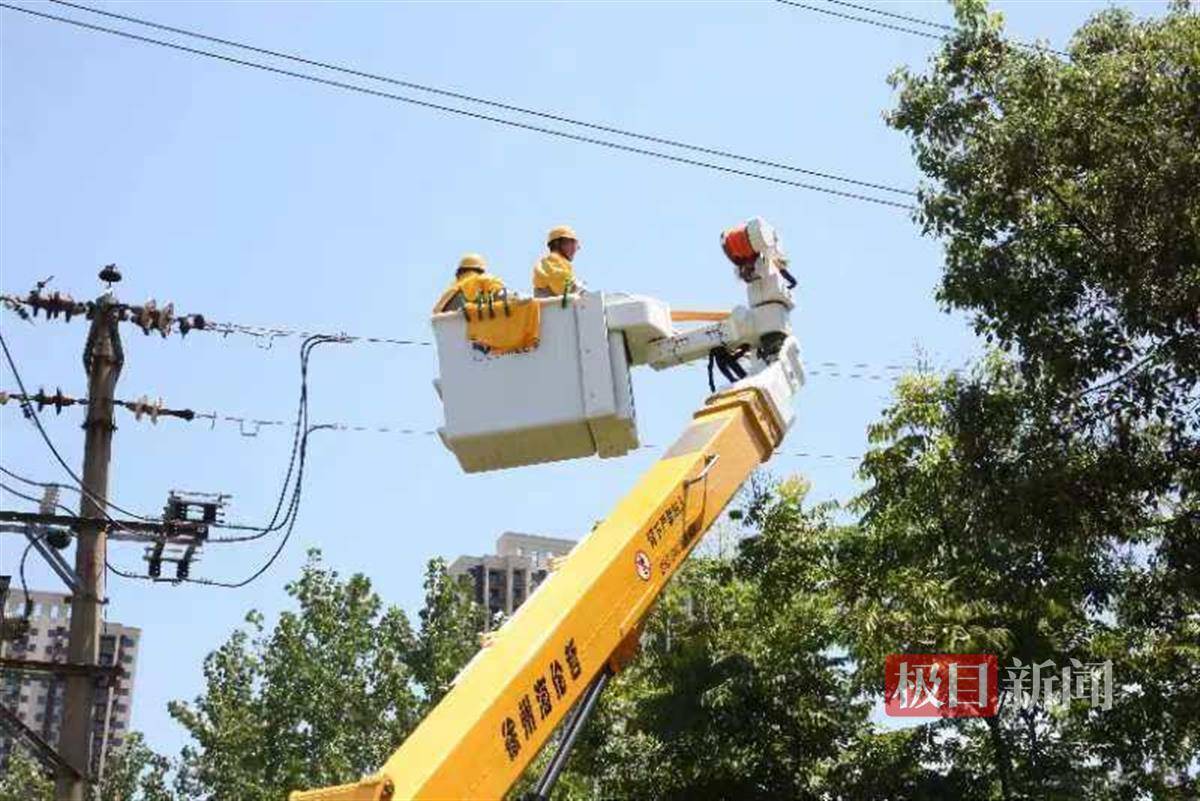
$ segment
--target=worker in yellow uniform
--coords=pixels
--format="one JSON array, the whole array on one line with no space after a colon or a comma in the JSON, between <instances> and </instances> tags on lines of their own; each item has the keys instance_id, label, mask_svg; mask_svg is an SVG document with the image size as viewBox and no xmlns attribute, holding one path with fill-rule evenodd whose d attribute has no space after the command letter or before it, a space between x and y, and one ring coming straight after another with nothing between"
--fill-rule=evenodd
<instances>
[{"instance_id":1,"label":"worker in yellow uniform","mask_svg":"<svg viewBox=\"0 0 1200 801\"><path fill-rule=\"evenodd\" d=\"M533 273L533 287L535 297L546 297L557 296L580 291L586 287L574 275L572 261L579 247L579 241L571 226L562 225L552 228L549 232L547 238L549 253L535 265Z\"/></svg>"},{"instance_id":2,"label":"worker in yellow uniform","mask_svg":"<svg viewBox=\"0 0 1200 801\"><path fill-rule=\"evenodd\" d=\"M486 271L486 261L480 254L468 253L462 257L457 268L454 281L439 298L432 312L437 313L460 310L468 303L476 303L481 297L486 300L488 296L495 296L504 292L505 288L502 280Z\"/></svg>"}]
</instances>

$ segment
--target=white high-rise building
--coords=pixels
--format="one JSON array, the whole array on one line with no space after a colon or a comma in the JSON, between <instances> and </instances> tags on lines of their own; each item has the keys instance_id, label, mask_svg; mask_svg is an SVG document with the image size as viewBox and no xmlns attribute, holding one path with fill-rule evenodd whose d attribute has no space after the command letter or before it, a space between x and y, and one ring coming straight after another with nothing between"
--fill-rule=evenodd
<instances>
[{"instance_id":1,"label":"white high-rise building","mask_svg":"<svg viewBox=\"0 0 1200 801\"><path fill-rule=\"evenodd\" d=\"M129 731L134 684L141 629L105 621L100 642L99 665L108 667L119 665L123 672L114 682L98 682L93 709L92 772L96 772L105 756L123 743ZM65 677L51 673L4 669L0 671L0 702L53 748L57 749L62 718ZM8 660L67 662L70 613L69 596L61 593L30 591L29 597L33 604L27 635L17 640L0 642L0 657ZM25 595L18 590L9 593L4 610L5 620L21 618L25 611ZM0 765L5 764L14 742L0 729Z\"/></svg>"},{"instance_id":2,"label":"white high-rise building","mask_svg":"<svg viewBox=\"0 0 1200 801\"><path fill-rule=\"evenodd\" d=\"M567 555L576 544L573 540L507 532L496 540L496 553L480 556L460 556L447 568L450 575L469 579L477 602L488 610L489 618L500 612L510 616L548 575L550 559Z\"/></svg>"}]
</instances>

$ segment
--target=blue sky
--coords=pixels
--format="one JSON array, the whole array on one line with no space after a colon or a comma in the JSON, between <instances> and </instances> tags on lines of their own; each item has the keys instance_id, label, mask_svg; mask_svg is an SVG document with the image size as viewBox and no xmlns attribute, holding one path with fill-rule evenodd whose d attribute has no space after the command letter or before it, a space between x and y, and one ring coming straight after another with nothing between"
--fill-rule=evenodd
<instances>
[{"instance_id":1,"label":"blue sky","mask_svg":"<svg viewBox=\"0 0 1200 801\"><path fill-rule=\"evenodd\" d=\"M78 298L99 294L98 267L116 261L126 275L117 294L130 303L152 298L222 321L390 337L428 338L427 313L462 251L481 251L511 286L525 287L547 227L568 221L584 240L576 269L592 288L656 295L679 307L727 308L745 297L718 248L718 233L749 216L762 215L779 228L800 283L795 324L811 370L835 361L843 376L813 375L798 402L798 420L771 470L810 477L815 498L849 498L857 489L851 460L791 456L796 452L851 456L865 449L865 429L886 403L889 382L845 377L925 357L940 367L959 367L980 351L964 317L942 313L933 297L941 251L898 210L573 143L279 77L0 11L0 292L23 293L45 276ZM884 77L899 64L924 65L936 42L768 3L159 3L107 4L114 10L245 42L571 116L881 183L911 187L918 179L905 139L880 120L893 97ZM648 450L620 460L584 460L468 477L434 437L360 433L314 434L300 522L280 560L261 580L239 591L112 580L108 618L144 629L133 722L158 750L174 753L186 738L165 712L170 699L190 699L201 687L201 662L254 607L272 614L287 604L282 588L314 546L342 573L365 572L385 599L416 612L426 560L488 551L504 529L577 537L605 514L657 454ZM232 425L163 420L156 427L119 412L110 497L128 509L156 513L170 489L233 493L232 520L265 520L279 490L290 440L280 428L246 438ZM162 340L125 326L126 363L117 395L162 397L167 405L255 418L288 418L295 410L298 340L285 338L266 350L250 339L199 334ZM431 348L360 344L317 349L310 382L312 420L428 429L440 424ZM83 323L24 323L6 311L0 324L28 384L84 395ZM670 443L707 392L702 370L638 373L635 386L643 441ZM1015 36L1061 45L1099 3L1001 3ZM14 404L0 411L0 455L5 466L42 480L67 481ZM207 548L193 574L227 580L249 575L275 547L273 542ZM47 429L73 466L81 459L80 414L44 415ZM887 9L948 22L950 9L941 3L891 3ZM136 545L114 544L110 560L128 570L145 570ZM8 535L0 539L4 573L14 572L22 542ZM31 557L30 585L58 590L55 578ZM18 4L110 25L85 13L17 0ZM0 389L16 389L4 367ZM7 495L5 508L27 506Z\"/></svg>"}]
</instances>

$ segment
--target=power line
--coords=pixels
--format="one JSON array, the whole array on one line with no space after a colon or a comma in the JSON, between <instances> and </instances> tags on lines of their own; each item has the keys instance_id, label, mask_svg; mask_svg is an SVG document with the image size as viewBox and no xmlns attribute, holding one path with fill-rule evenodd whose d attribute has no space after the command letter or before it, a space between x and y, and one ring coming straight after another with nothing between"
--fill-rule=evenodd
<instances>
[{"instance_id":1,"label":"power line","mask_svg":"<svg viewBox=\"0 0 1200 801\"><path fill-rule=\"evenodd\" d=\"M313 349L321 344L341 341L335 338L311 337L304 342L301 349L301 383L300 398L292 453L275 511L267 526L259 528L227 524L213 524L221 527L253 530L257 533L252 535L223 538L209 538L208 542L243 542L259 539L273 531L283 528L284 532L273 552L261 566L241 581L229 582L203 578L179 577L178 581L208 586L233 589L244 587L261 577L276 561L289 541L298 518L303 486L303 476L306 464L308 438L315 431L325 429L322 425L310 426L308 422L307 379L308 360ZM122 578L149 580L153 579L132 574L108 564L110 570ZM290 485L291 497L282 521L278 518ZM291 481L294 469L295 480Z\"/></svg>"},{"instance_id":2,"label":"power line","mask_svg":"<svg viewBox=\"0 0 1200 801\"><path fill-rule=\"evenodd\" d=\"M947 34L939 34L893 24L881 20L845 13L795 0L774 0L779 4L894 31L942 41L949 41L952 35L960 31L957 27L940 23L839 0L824 0L831 4L851 8L886 17L945 30ZM1070 58L1069 53L1036 43L1030 43L1008 39L1007 43L1030 50L1049 53L1063 57Z\"/></svg>"},{"instance_id":3,"label":"power line","mask_svg":"<svg viewBox=\"0 0 1200 801\"><path fill-rule=\"evenodd\" d=\"M326 337L345 343L386 344L400 346L433 347L434 341L415 338L398 338L309 331L280 325L272 326L206 321L200 325L194 324L201 314L171 319L166 325L183 332L182 326L185 320L190 320L187 330L219 335L223 338L243 336L259 340L264 350L270 350L276 339ZM882 372L912 370L913 366L901 364L878 364L824 361L810 363L819 369L808 370L806 375L886 380L887 376L877 375ZM36 309L45 308L47 299L37 297L32 294L26 297L0 293L0 303L20 313L21 306ZM134 412L139 404L148 415L155 407L145 397L135 401L116 401ZM49 396L40 391L28 399L36 403L55 405L57 396ZM238 417L226 416L221 419L266 425L283 424L282 421L259 421ZM61 405L68 405L77 399L62 395ZM162 410L162 414L185 412L189 410ZM0 390L0 406L4 403L5 393ZM6 397L20 399L16 393L10 393ZM197 414L207 419L213 418L212 414ZM120 304L113 304L116 309L122 308ZM79 311L77 315L86 315L85 311ZM126 307L131 310L143 307Z\"/></svg>"},{"instance_id":4,"label":"power line","mask_svg":"<svg viewBox=\"0 0 1200 801\"><path fill-rule=\"evenodd\" d=\"M210 523L212 527L253 531L251 535L205 539L209 543L229 543L254 541L282 528L284 532L274 550L265 562L247 577L239 581L229 582L205 578L177 577L174 581L231 589L244 587L261 577L275 563L290 539L299 515L309 436L316 431L327 429L328 425L308 425L308 395L307 380L308 362L312 352L318 345L343 341L333 337L315 336L306 339L301 348L301 387L293 446L287 470L274 513L266 526L259 527L236 524ZM106 561L106 567L121 578L154 581L153 577L139 575L122 570ZM289 494L290 487L290 496L281 520L280 513Z\"/></svg>"},{"instance_id":5,"label":"power line","mask_svg":"<svg viewBox=\"0 0 1200 801\"><path fill-rule=\"evenodd\" d=\"M184 336L193 330L223 336L243 336L257 339L262 349L272 349L275 339L323 337L346 343L386 344L400 346L431 347L435 344L431 340L412 338L399 338L316 332L282 326L266 326L227 322L214 322L199 314L174 316L172 303L162 309L152 305L134 306L113 303L108 306L120 320L134 323L145 331L154 330L165 336L174 331ZM96 312L95 304L76 302L69 296L55 292L48 296L41 295L45 281L24 297L0 293L0 304L27 319L32 319L25 309L32 309L33 319L42 310L50 320L61 317L68 322L74 317L90 319ZM820 368L808 371L806 375L887 380L880 372L910 370L908 366L897 364L844 363L826 361L812 364ZM136 401L115 401L132 411L153 415L157 413L184 417L190 410L167 410L144 397ZM54 405L58 408L75 403L86 403L86 399L75 399L60 392L51 397L40 390L38 394L27 398L40 406ZM18 394L0 392L0 406L9 398L20 399ZM239 421L245 418L227 418ZM256 421L265 424L269 421Z\"/></svg>"},{"instance_id":6,"label":"power line","mask_svg":"<svg viewBox=\"0 0 1200 801\"><path fill-rule=\"evenodd\" d=\"M0 471L8 476L31 486L35 486L41 488L63 488L78 492L80 491L72 486L59 484L55 482L47 482L37 481L18 474L7 468L0 466Z\"/></svg>"},{"instance_id":7,"label":"power line","mask_svg":"<svg viewBox=\"0 0 1200 801\"><path fill-rule=\"evenodd\" d=\"M41 505L44 501L34 496L29 495L17 490L0 481L0 489L25 500ZM72 510L60 503L54 502L54 506L65 511L69 514L75 514ZM51 487L56 485L47 485Z\"/></svg>"},{"instance_id":8,"label":"power line","mask_svg":"<svg viewBox=\"0 0 1200 801\"><path fill-rule=\"evenodd\" d=\"M823 0L828 4L846 7L874 14L932 27L952 32L957 31L954 26L944 23L892 12L874 7L861 5L840 0Z\"/></svg>"},{"instance_id":9,"label":"power line","mask_svg":"<svg viewBox=\"0 0 1200 801\"><path fill-rule=\"evenodd\" d=\"M434 343L429 340L394 338L340 334L333 335L281 327L270 327L230 323L210 322L202 329L196 329L226 337L236 335L253 337L268 342L264 349L269 349L273 340L280 338L322 336L335 336L348 343L389 344L403 346L431 347Z\"/></svg>"},{"instance_id":10,"label":"power line","mask_svg":"<svg viewBox=\"0 0 1200 801\"><path fill-rule=\"evenodd\" d=\"M867 24L886 29L910 34L940 41L945 41L948 37L938 34L904 27L881 21L845 13L793 0L774 0L780 4L843 19Z\"/></svg>"},{"instance_id":11,"label":"power line","mask_svg":"<svg viewBox=\"0 0 1200 801\"><path fill-rule=\"evenodd\" d=\"M318 430L326 430L341 433L367 433L392 435L433 437L438 435L437 430L383 425L366 425L343 422L329 422L309 427L309 433ZM239 424L242 434L247 437L256 437L261 430L267 428L296 428L296 424L282 419L255 419L242 416L213 412L206 414L195 414L194 419L210 419L214 421L225 421ZM838 459L857 460L861 458L861 454L833 454L804 451L780 453L786 455L820 459ZM261 527L224 523L211 523L210 527L259 531ZM223 538L210 539L209 542L227 542L244 541L261 538L258 535L244 538ZM662 446L655 444L641 444L639 449L657 449ZM247 432L248 425L252 433Z\"/></svg>"},{"instance_id":12,"label":"power line","mask_svg":"<svg viewBox=\"0 0 1200 801\"><path fill-rule=\"evenodd\" d=\"M45 444L60 465L78 486L81 492L92 501L103 511L107 506L139 520L149 521L151 518L136 514L106 499L99 498L89 491L82 480L66 462L43 427L39 417L28 400L22 399L21 403L26 417L32 421ZM21 391L22 398L28 398L29 396L16 364L1 333L0 344L9 367ZM104 512L105 516L115 523L108 514Z\"/></svg>"},{"instance_id":13,"label":"power line","mask_svg":"<svg viewBox=\"0 0 1200 801\"><path fill-rule=\"evenodd\" d=\"M917 195L913 190L850 178L836 174L799 167L781 162L743 155L726 150L697 145L669 138L651 135L486 98L318 60L297 54L260 47L209 35L192 30L166 25L142 18L117 13L65 0L50 0L59 5L155 29L293 62L476 104L648 142L772 168L910 196Z\"/></svg>"},{"instance_id":14,"label":"power line","mask_svg":"<svg viewBox=\"0 0 1200 801\"><path fill-rule=\"evenodd\" d=\"M219 524L225 528L254 531L254 534L212 540L220 542L249 541L259 539L287 525L287 533L283 539L290 535L295 513L299 506L303 473L306 464L307 440L312 431L308 424L308 391L307 380L309 359L313 350L319 345L327 343L342 343L339 339L321 336L314 336L306 339L301 348L301 383L291 452L287 468L276 506L269 523L264 528L234 524ZM292 499L282 521L278 519L293 476L295 470L296 479L292 488Z\"/></svg>"},{"instance_id":15,"label":"power line","mask_svg":"<svg viewBox=\"0 0 1200 801\"><path fill-rule=\"evenodd\" d=\"M0 7L32 16L127 39L217 60L333 88L422 107L433 110L588 144L738 176L911 211L916 209L911 204L750 171L686 157L577 134L431 102L277 67L119 30L0 2ZM888 191L897 191L889 186Z\"/></svg>"},{"instance_id":16,"label":"power line","mask_svg":"<svg viewBox=\"0 0 1200 801\"><path fill-rule=\"evenodd\" d=\"M264 342L263 349L270 350L276 339L305 338L317 336L335 338L344 343L387 344L399 346L433 347L434 341L414 338L397 338L311 331L280 326L268 326L207 321L202 327L192 327L188 330L218 335L225 339L231 336L245 336ZM877 373L912 370L913 366L902 364L875 364L859 362L854 363L823 361L810 363L820 369L806 371L807 375L883 380L888 378ZM27 298L11 295L0 295L0 300L9 308L31 305ZM217 416L222 419L267 425L282 424L281 421L257 421L246 418ZM144 398L137 401L117 401L132 410L135 405L148 403ZM54 405L56 396L44 396L45 405ZM29 397L31 401L38 402L43 393ZM64 395L64 404L75 400ZM212 418L212 414L197 414L207 419ZM0 391L0 406L4 401L4 393ZM9 392L8 397L16 399L19 395ZM147 405L144 410L149 413L152 407ZM858 373L874 373L868 375Z\"/></svg>"}]
</instances>

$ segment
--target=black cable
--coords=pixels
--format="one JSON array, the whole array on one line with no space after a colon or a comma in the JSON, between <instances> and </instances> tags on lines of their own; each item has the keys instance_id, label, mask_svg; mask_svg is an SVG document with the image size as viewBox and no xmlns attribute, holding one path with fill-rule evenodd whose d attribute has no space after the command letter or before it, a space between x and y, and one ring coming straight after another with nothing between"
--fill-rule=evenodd
<instances>
[{"instance_id":1,"label":"black cable","mask_svg":"<svg viewBox=\"0 0 1200 801\"><path fill-rule=\"evenodd\" d=\"M288 542L298 517L301 495L298 491L293 494L288 511L288 521L286 529L277 546L266 562L247 578L237 582L226 582L202 578L185 578L167 579L176 583L188 583L228 589L236 589L246 586L261 577L276 561ZM301 463L298 470L297 487L304 471L304 455L306 451L308 435L327 426L318 425L307 429L301 443ZM124 578L155 582L154 578L125 572L106 562L106 567L117 575Z\"/></svg>"},{"instance_id":2,"label":"black cable","mask_svg":"<svg viewBox=\"0 0 1200 801\"><path fill-rule=\"evenodd\" d=\"M837 0L825 0L829 3L861 10L922 25L940 28L951 32L946 34L937 34L930 32L901 26L878 20L837 11L794 0L774 0L779 4L866 24L889 30L901 32L936 40L948 41L953 33L959 32L957 27L880 10ZM1011 44L1034 51L1051 53L1063 57L1069 58L1069 53L1042 45L1012 40L1006 40Z\"/></svg>"},{"instance_id":3,"label":"black cable","mask_svg":"<svg viewBox=\"0 0 1200 801\"><path fill-rule=\"evenodd\" d=\"M47 482L39 481L28 478L0 465L0 471L10 477L29 485L43 488L56 487L64 489L68 489L75 492L81 491L74 486L60 484L53 482Z\"/></svg>"},{"instance_id":4,"label":"black cable","mask_svg":"<svg viewBox=\"0 0 1200 801\"><path fill-rule=\"evenodd\" d=\"M28 394L18 369L2 334L0 334L0 346L3 350L5 358L23 396L21 401L26 417L34 423L46 445L60 465L77 484L81 493L88 497L111 522L116 523L103 508L110 507L132 517L145 521L154 522L153 518L136 514L106 499L99 498L88 489L80 478L65 461L42 425L39 416L28 399Z\"/></svg>"},{"instance_id":5,"label":"black cable","mask_svg":"<svg viewBox=\"0 0 1200 801\"><path fill-rule=\"evenodd\" d=\"M207 579L186 579L186 581L203 585L234 589L246 586L260 577L272 566L284 549L294 529L300 507L301 495L299 489L304 470L304 457L307 447L308 436L315 431L324 429L326 426L314 426L306 430L301 446L301 461L297 475L297 490L293 496L292 505L289 511L290 517L286 530L273 553L261 567L245 579L238 582L220 582Z\"/></svg>"},{"instance_id":6,"label":"black cable","mask_svg":"<svg viewBox=\"0 0 1200 801\"><path fill-rule=\"evenodd\" d=\"M0 483L0 489L8 492L20 498L40 505L42 500L33 496L27 495L1 482Z\"/></svg>"},{"instance_id":7,"label":"black cable","mask_svg":"<svg viewBox=\"0 0 1200 801\"><path fill-rule=\"evenodd\" d=\"M296 429L297 433L285 480L275 512L270 523L252 536L208 539L207 542L241 542L259 539L272 531L284 528L283 536L266 562L246 578L236 582L227 582L201 578L175 578L175 583L189 583L222 588L234 589L246 586L265 574L277 560L289 541L297 522L302 496L304 471L306 467L308 438L313 432L333 428L327 424L308 426L308 399L307 378L308 362L312 352L318 345L333 342L344 344L347 340L338 337L314 336L306 340L301 349L301 386ZM106 567L120 577L152 581L155 579L125 572L107 563ZM287 510L281 520L277 519L289 486L291 494ZM225 525L226 528L246 528L250 527ZM290 479L295 468L295 481Z\"/></svg>"},{"instance_id":8,"label":"black cable","mask_svg":"<svg viewBox=\"0 0 1200 801\"><path fill-rule=\"evenodd\" d=\"M906 210L915 210L915 206L905 203L749 171L685 157L562 131L462 109L271 66L217 53L46 13L1 2L0 7L37 17L162 47L343 90L418 106L434 110L620 151L773 183Z\"/></svg>"},{"instance_id":9,"label":"black cable","mask_svg":"<svg viewBox=\"0 0 1200 801\"><path fill-rule=\"evenodd\" d=\"M774 0L780 4L844 19L863 23L895 31L907 33L932 39L944 41L947 37L943 35L917 30L859 16L849 14L793 0Z\"/></svg>"},{"instance_id":10,"label":"black cable","mask_svg":"<svg viewBox=\"0 0 1200 801\"><path fill-rule=\"evenodd\" d=\"M30 541L26 546L22 554L19 565L19 576L23 593L25 600L23 619L27 620L31 617L33 606L29 593L26 580L25 569L27 558L37 539L41 538L43 534L39 532L34 534Z\"/></svg>"},{"instance_id":11,"label":"black cable","mask_svg":"<svg viewBox=\"0 0 1200 801\"><path fill-rule=\"evenodd\" d=\"M299 452L293 454L296 470L296 475L289 507L281 526L287 526L277 546L266 562L247 578L237 582L222 582L209 579L183 579L188 582L211 586L234 589L248 585L264 574L276 561L290 539L298 517L302 497L303 479L306 463L308 438L314 431L329 429L329 425L308 426L307 367L312 350L317 346L329 342L345 343L341 339L325 337L311 337L302 348L301 390L297 424L297 434L303 430L303 435L299 437ZM220 541L236 541L238 538L228 538ZM291 473L291 464L289 464L289 478Z\"/></svg>"},{"instance_id":12,"label":"black cable","mask_svg":"<svg viewBox=\"0 0 1200 801\"><path fill-rule=\"evenodd\" d=\"M873 7L861 5L840 0L823 0L827 3L850 8L905 21L937 28L952 32L956 30L954 26L944 23L896 13Z\"/></svg>"},{"instance_id":13,"label":"black cable","mask_svg":"<svg viewBox=\"0 0 1200 801\"><path fill-rule=\"evenodd\" d=\"M256 540L285 526L288 522L292 513L291 503L283 520L279 520L279 515L288 492L294 469L298 478L292 494L297 491L304 466L305 443L310 432L307 426L307 410L308 390L307 386L308 366L312 351L319 345L330 342L345 344L345 339L324 335L312 335L302 343L300 355L301 363L300 393L292 448L287 469L274 512L269 523L264 527L259 527L236 524L215 523L210 525L220 528L255 531L253 535L237 537L211 538L208 542L221 543L242 542Z\"/></svg>"},{"instance_id":14,"label":"black cable","mask_svg":"<svg viewBox=\"0 0 1200 801\"><path fill-rule=\"evenodd\" d=\"M28 495L0 482L0 488L16 496L28 501L41 505L43 500L32 496ZM74 512L63 504L55 502L54 506L59 509L64 511L69 515L74 516Z\"/></svg>"},{"instance_id":15,"label":"black cable","mask_svg":"<svg viewBox=\"0 0 1200 801\"><path fill-rule=\"evenodd\" d=\"M285 478L275 510L269 523L263 528L227 525L223 527L255 530L255 534L250 536L212 539L208 542L240 542L258 539L280 528L287 528L275 550L266 562L251 575L239 582L223 582L200 578L186 578L179 581L226 588L238 588L248 585L265 573L275 562L290 538L296 522L300 505L306 461L308 436L314 431L333 427L329 425L308 426L308 393L307 380L309 359L313 350L319 345L332 342L345 343L347 339L325 335L314 335L305 340L301 347L301 385L297 419L297 431ZM28 395L6 343L0 334L0 345L23 395ZM44 439L61 464L74 478L78 479L61 458L37 418L32 416ZM105 565L108 570L123 578L152 579L123 571L106 560ZM278 518L290 485L292 489L290 502L282 520ZM5 468L0 468L6 473L34 485L46 485L20 476ZM21 560L21 577L24 584L24 564L31 542ZM39 501L5 486L4 488L30 500ZM120 525L104 512L110 523ZM79 482L84 493L88 492ZM295 482L291 481L294 470Z\"/></svg>"},{"instance_id":16,"label":"black cable","mask_svg":"<svg viewBox=\"0 0 1200 801\"><path fill-rule=\"evenodd\" d=\"M147 27L264 55L445 97L585 128L729 159L900 194L916 196L914 191L794 166L784 163L742 155L725 150L696 145L668 138L645 134L458 92L316 60L301 55L268 49L163 24L137 17L117 13L65 0L50 0L56 4Z\"/></svg>"}]
</instances>

